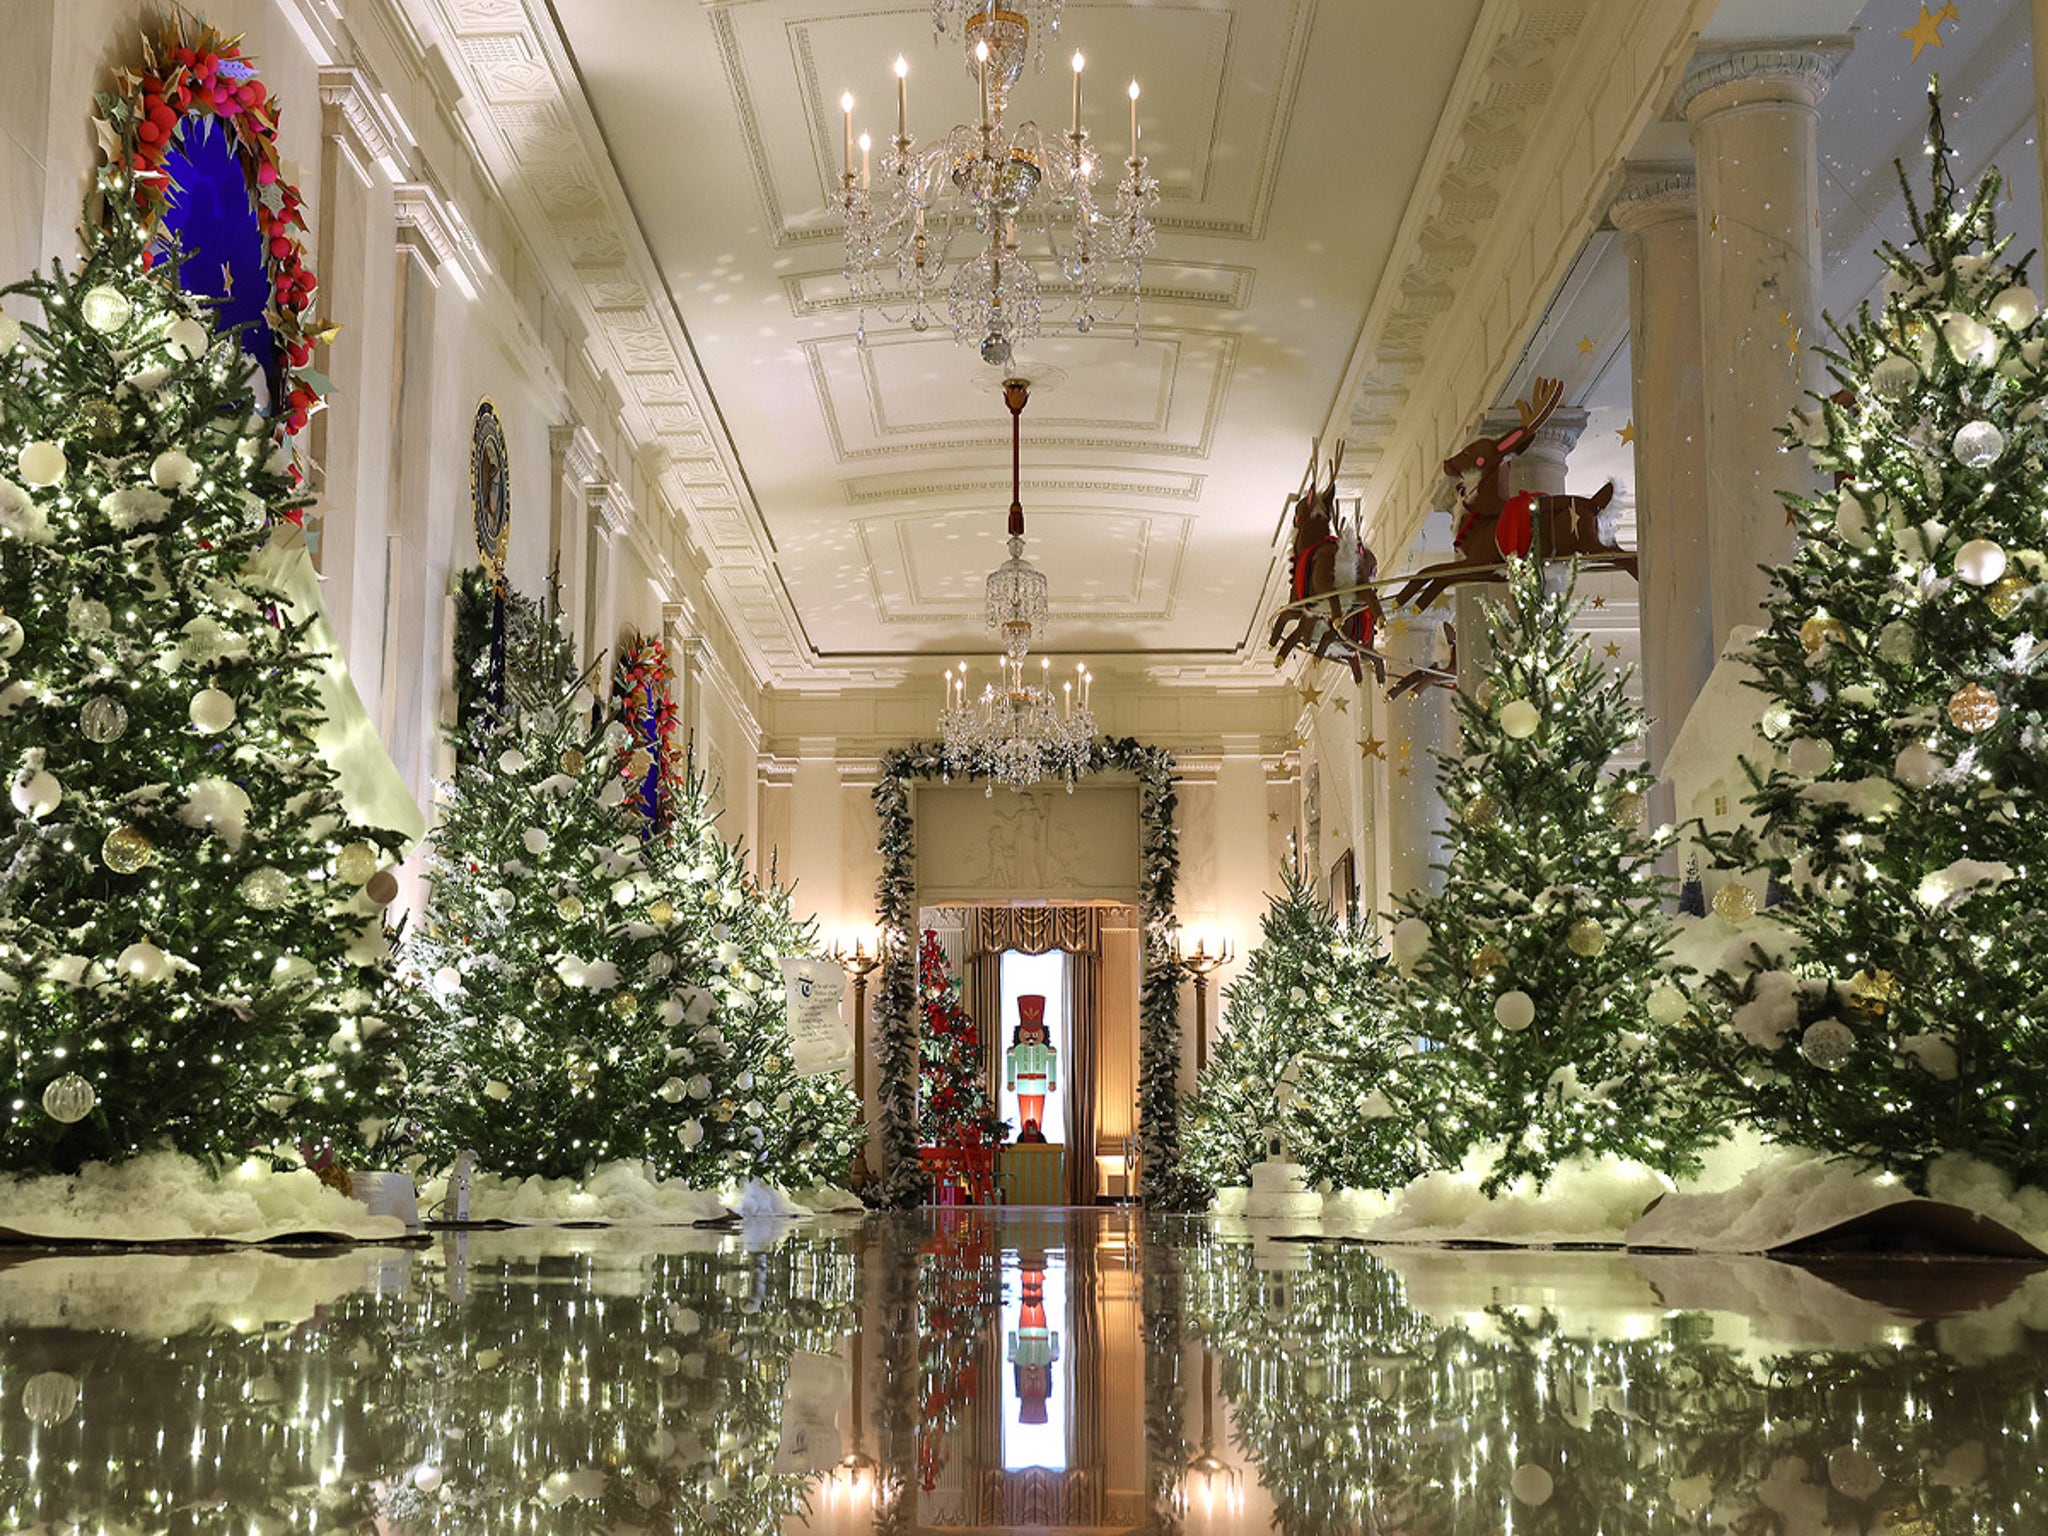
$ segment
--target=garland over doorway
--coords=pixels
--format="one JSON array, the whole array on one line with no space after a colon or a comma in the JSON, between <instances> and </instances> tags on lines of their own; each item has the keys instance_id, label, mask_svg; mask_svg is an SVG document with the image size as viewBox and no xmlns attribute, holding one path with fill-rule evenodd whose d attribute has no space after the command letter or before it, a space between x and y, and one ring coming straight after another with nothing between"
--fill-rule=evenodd
<instances>
[{"instance_id":1,"label":"garland over doorway","mask_svg":"<svg viewBox=\"0 0 2048 1536\"><path fill-rule=\"evenodd\" d=\"M1174 945L1174 908L1179 865L1175 761L1166 750L1125 738L1093 742L1079 773L1130 773L1140 784L1140 865L1138 919L1143 938L1143 974L1139 1028L1139 1142L1145 1203L1153 1209L1183 1209L1191 1199L1181 1174L1178 1134L1178 1080L1181 1052L1179 1009L1180 968ZM995 778L993 761L973 759L964 774L949 774L939 742L922 742L886 753L873 797L880 824L879 847L884 865L877 892L884 970L876 1010L879 1111L878 1141L889 1170L880 1192L884 1204L901 1209L925 1199L925 1178L919 1164L916 1120L915 829L910 790L912 782L961 778L986 781Z\"/></svg>"}]
</instances>

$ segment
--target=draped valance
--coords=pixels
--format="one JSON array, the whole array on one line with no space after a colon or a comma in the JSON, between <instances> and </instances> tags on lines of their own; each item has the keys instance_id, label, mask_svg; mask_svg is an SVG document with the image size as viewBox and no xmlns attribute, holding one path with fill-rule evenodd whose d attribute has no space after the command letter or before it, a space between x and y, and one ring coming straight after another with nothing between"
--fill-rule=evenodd
<instances>
[{"instance_id":1,"label":"draped valance","mask_svg":"<svg viewBox=\"0 0 2048 1536\"><path fill-rule=\"evenodd\" d=\"M1101 954L1101 908L1091 906L1051 905L1047 906L993 906L972 908L969 935L969 955L998 954L1011 950L1033 955L1059 951L1092 957Z\"/></svg>"}]
</instances>

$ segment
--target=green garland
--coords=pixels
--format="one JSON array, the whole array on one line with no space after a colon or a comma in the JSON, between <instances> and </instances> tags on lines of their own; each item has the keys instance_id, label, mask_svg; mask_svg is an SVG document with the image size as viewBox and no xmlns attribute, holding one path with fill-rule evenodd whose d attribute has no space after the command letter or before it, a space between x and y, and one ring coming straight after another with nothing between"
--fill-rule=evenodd
<instances>
[{"instance_id":1,"label":"green garland","mask_svg":"<svg viewBox=\"0 0 2048 1536\"><path fill-rule=\"evenodd\" d=\"M1140 1020L1139 1136L1146 1204L1153 1209L1192 1209L1197 1196L1179 1167L1178 1080L1181 1051L1179 996L1181 969L1174 947L1175 893L1179 870L1175 762L1169 751L1124 738L1097 740L1080 769L1083 774L1125 772L1139 780L1141 853L1138 912L1145 947ZM877 1055L880 1089L878 1141L890 1170L879 1192L881 1204L902 1209L924 1200L927 1181L919 1163L915 1105L917 1062L916 1038L914 824L910 803L910 783L950 778L940 743L923 741L885 754L873 796L880 824L879 849L884 863L876 894L884 967L876 1004ZM992 778L990 762L976 759L960 777L971 780Z\"/></svg>"}]
</instances>

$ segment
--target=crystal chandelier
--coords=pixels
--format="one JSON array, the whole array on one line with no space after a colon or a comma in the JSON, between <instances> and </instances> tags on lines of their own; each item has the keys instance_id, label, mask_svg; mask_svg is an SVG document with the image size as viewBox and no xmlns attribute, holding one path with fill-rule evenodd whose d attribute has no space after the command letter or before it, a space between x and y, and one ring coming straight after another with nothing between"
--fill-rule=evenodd
<instances>
[{"instance_id":1,"label":"crystal chandelier","mask_svg":"<svg viewBox=\"0 0 2048 1536\"><path fill-rule=\"evenodd\" d=\"M1024 558L1024 524L1021 497L1021 414L1028 399L1029 383L1015 378L1004 381L1004 398L1012 417L1013 496L1008 512L1008 559L986 578L986 621L1005 646L996 681L971 694L965 661L947 671L945 699L939 718L943 763L948 774L982 771L989 776L988 794L998 782L1021 790L1052 776L1065 779L1069 793L1086 766L1096 731L1090 707L1092 675L1083 663L1055 695L1048 659L1041 658L1039 681L1027 683L1026 661L1032 642L1042 637L1048 613L1046 577Z\"/></svg>"},{"instance_id":2,"label":"crystal chandelier","mask_svg":"<svg viewBox=\"0 0 2048 1536\"><path fill-rule=\"evenodd\" d=\"M907 60L896 59L897 130L877 166L868 134L855 135L853 96L844 94L845 158L840 201L845 218L845 276L860 312L857 337L865 343L867 310L923 333L942 308L958 341L973 341L991 366L1008 366L1017 344L1038 336L1048 312L1068 319L1080 334L1130 311L1134 338L1139 332L1143 264L1156 239L1150 214L1159 192L1139 148L1138 82L1130 83L1131 151L1106 209L1096 199L1104 165L1081 124L1083 55L1074 52L1071 128L1049 137L1032 121L1011 128L1004 114L1032 46L1033 24L1057 30L1061 0L934 0L934 24L942 34L957 19L969 75L978 82L979 117L921 148L907 131ZM1029 258L1020 247L1021 231L1034 224L1040 228L1045 251Z\"/></svg>"}]
</instances>

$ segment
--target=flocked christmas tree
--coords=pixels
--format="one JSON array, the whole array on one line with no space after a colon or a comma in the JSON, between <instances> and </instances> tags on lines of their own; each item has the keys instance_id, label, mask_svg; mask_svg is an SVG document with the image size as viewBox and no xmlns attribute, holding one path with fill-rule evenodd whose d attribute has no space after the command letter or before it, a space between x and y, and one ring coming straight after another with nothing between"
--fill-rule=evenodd
<instances>
[{"instance_id":1,"label":"flocked christmas tree","mask_svg":"<svg viewBox=\"0 0 2048 1536\"><path fill-rule=\"evenodd\" d=\"M2026 1182L2048 1182L2048 1123L2039 1090L2048 1068L2048 921L2030 873L2048 836L2048 671L2042 639L2048 611L2040 490L2048 465L2041 307L1994 227L2000 183L1995 171L1968 197L1956 186L1936 95L1930 128L1931 202L1906 197L1917 250L1883 247L1890 274L1881 305L1864 305L1827 354L1840 395L1819 402L1790 435L1837 484L1824 496L1792 499L1802 544L1777 577L1768 625L1754 642L1766 731L1786 752L1750 802L1759 823L1716 850L1731 863L1767 867L1787 888L1773 915L1794 935L1789 962L1755 951L1735 979L1732 1018L1690 1035L1700 1064L1766 1132L1884 1166L1919 1188L1942 1153L1967 1152Z\"/></svg>"},{"instance_id":2,"label":"flocked christmas tree","mask_svg":"<svg viewBox=\"0 0 2048 1536\"><path fill-rule=\"evenodd\" d=\"M1660 1035L1684 1011L1685 998L1660 976L1671 932L1656 862L1667 840L1644 829L1650 771L1627 755L1646 727L1620 676L1607 673L1571 626L1577 610L1568 578L1554 591L1540 561L1510 562L1506 602L1488 607L1496 667L1473 695L1457 695L1461 743L1440 762L1440 787L1456 821L1441 894L1405 900L1392 948L1411 974L1401 990L1408 1032L1430 1043L1433 1072L1413 1089L1395 1083L1400 1111L1426 1124L1439 1165L1455 1167L1476 1147L1500 1146L1485 1185L1489 1194L1526 1175L1542 1183L1562 1160L1587 1154L1631 1158L1668 1172L1683 1169L1709 1126L1675 1086Z\"/></svg>"},{"instance_id":3,"label":"flocked christmas tree","mask_svg":"<svg viewBox=\"0 0 2048 1536\"><path fill-rule=\"evenodd\" d=\"M370 989L385 949L378 905L395 897L396 837L347 824L335 774L314 751L321 660L305 641L312 615L282 605L272 580L300 536L289 458L255 410L248 364L234 337L215 335L211 310L174 286L175 261L145 262L146 238L117 170L103 173L109 222L91 233L85 265L9 288L0 347L0 755L11 790L0 812L0 1056L9 1084L0 1106L0 1166L66 1169L159 1146L217 1159L331 1134L346 1147L377 1127L382 1025Z\"/></svg>"},{"instance_id":4,"label":"flocked christmas tree","mask_svg":"<svg viewBox=\"0 0 2048 1536\"><path fill-rule=\"evenodd\" d=\"M1248 1184L1252 1166L1265 1158L1269 1132L1280 1131L1289 1157L1303 1165L1312 1181L1344 1188L1392 1188L1405 1184L1424 1168L1414 1122L1396 1114L1382 1084L1403 1073L1414 1091L1429 1063L1415 1054L1412 1038L1396 1034L1389 1002L1386 969L1366 920L1343 921L1292 865L1262 921L1262 940L1225 994L1224 1031L1184 1110L1183 1155L1187 1172L1209 1190Z\"/></svg>"},{"instance_id":5,"label":"flocked christmas tree","mask_svg":"<svg viewBox=\"0 0 2048 1536\"><path fill-rule=\"evenodd\" d=\"M833 1075L798 1079L788 1049L777 951L803 940L783 894L759 891L716 831L699 784L673 799L669 828L655 833L636 800L655 762L611 704L595 710L571 670L567 641L550 621L510 661L505 713L484 716L429 846L435 886L432 918L407 947L406 964L421 1017L407 1115L430 1162L442 1166L467 1149L485 1170L513 1176L584 1177L603 1164L626 1161L704 1189L757 1178L794 1187L840 1179L852 1150L852 1098Z\"/></svg>"},{"instance_id":6,"label":"flocked christmas tree","mask_svg":"<svg viewBox=\"0 0 2048 1536\"><path fill-rule=\"evenodd\" d=\"M952 976L935 932L925 930L919 952L918 996L921 1025L919 1036L919 1141L926 1146L967 1149L989 1148L1002 1144L1007 1127L996 1115L987 1082L987 1065L979 1026L960 1001L960 982Z\"/></svg>"}]
</instances>

